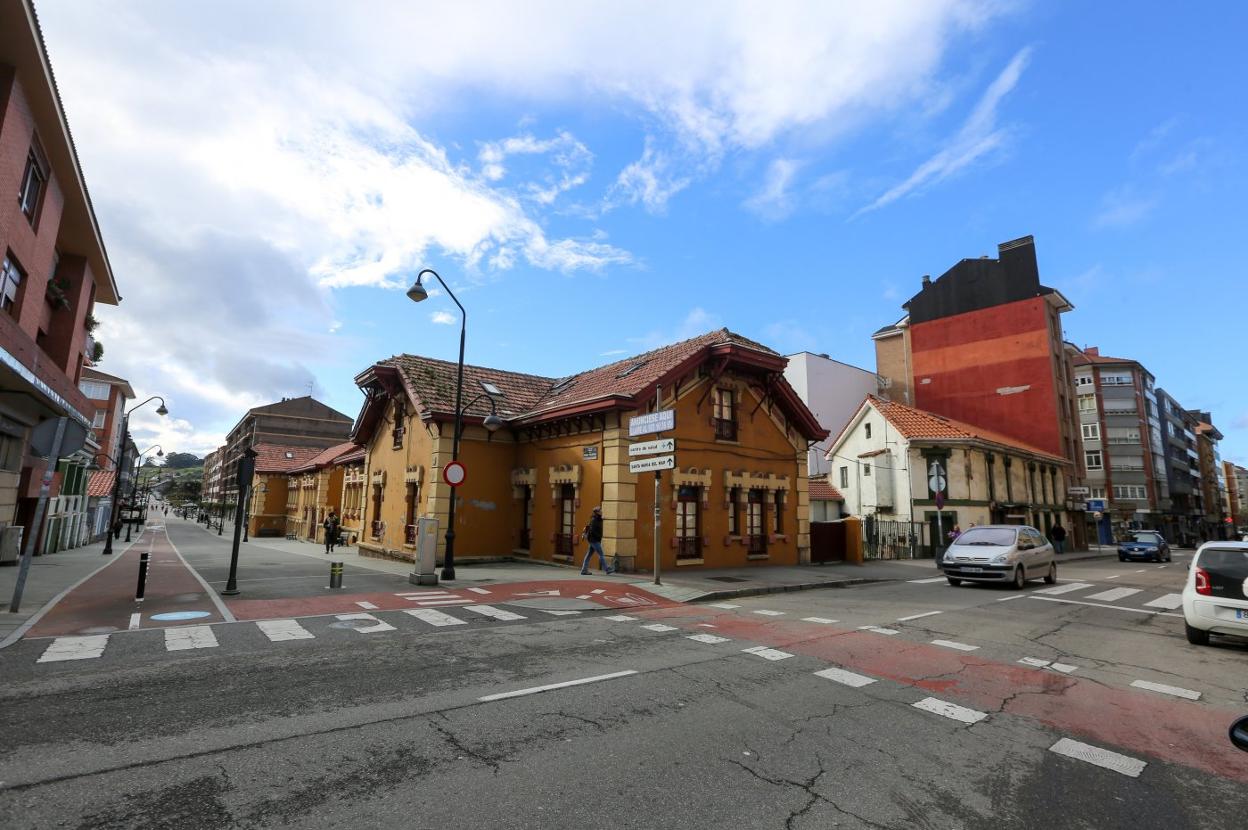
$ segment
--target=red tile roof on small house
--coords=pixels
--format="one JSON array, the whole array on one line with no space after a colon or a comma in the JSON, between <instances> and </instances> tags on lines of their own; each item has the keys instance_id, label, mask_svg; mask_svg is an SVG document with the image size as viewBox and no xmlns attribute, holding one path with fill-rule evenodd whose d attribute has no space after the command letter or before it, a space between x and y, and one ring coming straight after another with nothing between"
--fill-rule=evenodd
<instances>
[{"instance_id":1,"label":"red tile roof on small house","mask_svg":"<svg viewBox=\"0 0 1248 830\"><path fill-rule=\"evenodd\" d=\"M844 500L842 496L837 489L830 484L825 476L816 476L809 479L809 496L812 501L832 501L843 502Z\"/></svg>"},{"instance_id":2,"label":"red tile roof on small house","mask_svg":"<svg viewBox=\"0 0 1248 830\"><path fill-rule=\"evenodd\" d=\"M938 441L942 439L967 440L977 440L1015 449L1061 463L1069 463L1068 460L1028 445L1005 435L893 401L884 400L875 396L868 396L867 400L904 437L910 440L927 440Z\"/></svg>"},{"instance_id":3,"label":"red tile roof on small house","mask_svg":"<svg viewBox=\"0 0 1248 830\"><path fill-rule=\"evenodd\" d=\"M116 475L114 470L96 470L91 475L88 481L87 494L88 498L109 496L113 489Z\"/></svg>"},{"instance_id":4,"label":"red tile roof on small house","mask_svg":"<svg viewBox=\"0 0 1248 830\"><path fill-rule=\"evenodd\" d=\"M253 447L257 454L255 468L256 473L287 473L305 464L321 451L316 448L288 446L275 444L262 443Z\"/></svg>"},{"instance_id":5,"label":"red tile roof on small house","mask_svg":"<svg viewBox=\"0 0 1248 830\"><path fill-rule=\"evenodd\" d=\"M331 465L341 456L348 453L358 447L352 442L344 442L325 449L316 454L305 463L293 468L288 472L295 473L312 472Z\"/></svg>"},{"instance_id":6,"label":"red tile roof on small house","mask_svg":"<svg viewBox=\"0 0 1248 830\"><path fill-rule=\"evenodd\" d=\"M332 463L336 466L342 466L357 463L363 463L366 456L366 452L364 446L352 445L354 448L342 454L335 458Z\"/></svg>"}]
</instances>

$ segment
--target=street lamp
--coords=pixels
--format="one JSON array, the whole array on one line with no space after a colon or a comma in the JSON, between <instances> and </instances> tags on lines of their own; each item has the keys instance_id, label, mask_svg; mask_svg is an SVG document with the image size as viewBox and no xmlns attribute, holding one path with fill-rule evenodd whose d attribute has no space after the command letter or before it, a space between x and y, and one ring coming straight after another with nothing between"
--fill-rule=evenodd
<instances>
[{"instance_id":1,"label":"street lamp","mask_svg":"<svg viewBox=\"0 0 1248 830\"><path fill-rule=\"evenodd\" d=\"M428 292L420 281L425 274L432 274L442 286L461 312L461 327L457 373L455 416L453 434L452 461L457 461L463 413L461 405L463 388L464 353L466 330L466 311L442 278L433 269L424 269L419 272L413 285L406 293L409 299L418 303L428 298ZM448 527L445 535L446 543L442 580L455 580L454 559L455 520L456 497L452 487L448 516Z\"/></svg>"},{"instance_id":2,"label":"street lamp","mask_svg":"<svg viewBox=\"0 0 1248 830\"><path fill-rule=\"evenodd\" d=\"M113 531L120 502L121 474L123 464L117 463L116 468L116 474L113 489L112 504L110 510L110 520L102 554L107 556L112 554ZM120 434L121 446L116 457L124 461L129 440L128 423L130 414L139 408L155 400L159 400L160 404L156 411L159 416L165 416L169 413L164 400L161 396L153 396L124 412L122 428Z\"/></svg>"},{"instance_id":3,"label":"street lamp","mask_svg":"<svg viewBox=\"0 0 1248 830\"><path fill-rule=\"evenodd\" d=\"M132 511L135 500L139 474L142 467L142 458L156 448L158 457L164 457L163 448L159 445L154 445L138 455L135 466L135 471L132 477L132 487L130 496L130 500ZM131 532L132 522L127 521L126 526L126 542L131 541Z\"/></svg>"}]
</instances>

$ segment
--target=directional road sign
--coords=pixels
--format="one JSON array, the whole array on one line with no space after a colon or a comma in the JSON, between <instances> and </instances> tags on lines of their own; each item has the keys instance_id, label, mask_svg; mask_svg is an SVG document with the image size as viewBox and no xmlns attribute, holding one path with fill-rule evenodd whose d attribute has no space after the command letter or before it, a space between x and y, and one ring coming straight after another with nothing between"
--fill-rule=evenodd
<instances>
[{"instance_id":1,"label":"directional road sign","mask_svg":"<svg viewBox=\"0 0 1248 830\"><path fill-rule=\"evenodd\" d=\"M629 422L629 433L630 437L673 430L675 422L675 410L663 410L658 412L632 417Z\"/></svg>"},{"instance_id":2,"label":"directional road sign","mask_svg":"<svg viewBox=\"0 0 1248 830\"><path fill-rule=\"evenodd\" d=\"M661 439L652 441L635 443L630 445L628 451L629 456L638 456L651 455L661 453L672 453L675 449L675 439Z\"/></svg>"},{"instance_id":3,"label":"directional road sign","mask_svg":"<svg viewBox=\"0 0 1248 830\"><path fill-rule=\"evenodd\" d=\"M635 473L671 469L675 467L675 459L673 455L667 455L630 461L629 466L630 473Z\"/></svg>"}]
</instances>

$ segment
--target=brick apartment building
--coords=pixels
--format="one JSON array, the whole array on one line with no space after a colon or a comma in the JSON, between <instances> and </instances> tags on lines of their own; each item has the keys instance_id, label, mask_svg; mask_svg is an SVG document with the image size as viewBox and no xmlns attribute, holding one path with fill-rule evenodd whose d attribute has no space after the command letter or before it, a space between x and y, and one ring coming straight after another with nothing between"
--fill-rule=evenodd
<instances>
[{"instance_id":1,"label":"brick apartment building","mask_svg":"<svg viewBox=\"0 0 1248 830\"><path fill-rule=\"evenodd\" d=\"M120 299L34 10L29 0L0 1L0 192L10 195L0 201L0 525L30 525L46 462L28 455L29 429L47 418L66 416L90 429L96 407L78 387L85 363L97 352L90 334L95 303L116 304ZM71 475L76 493L86 499L86 480L80 469ZM67 469L54 477L51 496L58 499Z\"/></svg>"},{"instance_id":2,"label":"brick apartment building","mask_svg":"<svg viewBox=\"0 0 1248 830\"><path fill-rule=\"evenodd\" d=\"M128 381L89 367L83 370L78 388L96 406L91 429L98 447L90 465L94 467L88 483L89 538L100 538L106 531L112 512L112 497L116 476L120 473L123 477L122 488L129 487L130 465L119 471L117 461L122 456L119 452L124 412L128 401L134 399L135 394Z\"/></svg>"},{"instance_id":3,"label":"brick apartment building","mask_svg":"<svg viewBox=\"0 0 1248 830\"><path fill-rule=\"evenodd\" d=\"M1065 348L1061 316L1074 306L1056 289L1041 284L1033 237L1027 236L998 245L998 258L963 259L935 280L924 276L920 292L904 304L906 316L874 333L878 370L890 399L1006 436L1021 444L1072 462L1065 484L1082 487L1083 473L1070 363ZM1087 543L1080 499L1071 499L1063 492L1063 507L1072 513L1073 546L1081 548Z\"/></svg>"}]
</instances>

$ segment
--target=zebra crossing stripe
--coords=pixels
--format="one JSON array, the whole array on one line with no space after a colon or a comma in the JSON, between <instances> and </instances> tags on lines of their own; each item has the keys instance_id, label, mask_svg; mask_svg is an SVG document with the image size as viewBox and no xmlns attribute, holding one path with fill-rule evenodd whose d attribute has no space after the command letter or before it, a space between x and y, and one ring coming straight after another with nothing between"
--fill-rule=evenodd
<instances>
[{"instance_id":1,"label":"zebra crossing stripe","mask_svg":"<svg viewBox=\"0 0 1248 830\"><path fill-rule=\"evenodd\" d=\"M336 618L341 621L352 621L356 620L373 622L372 626L356 628L357 632L365 634L372 633L377 633L395 630L394 626L380 620L371 614L361 613L354 614L344 614L336 615Z\"/></svg>"},{"instance_id":2,"label":"zebra crossing stripe","mask_svg":"<svg viewBox=\"0 0 1248 830\"><path fill-rule=\"evenodd\" d=\"M793 654L763 646L759 646L743 649L743 652L758 656L770 661L777 661L793 657Z\"/></svg>"},{"instance_id":3,"label":"zebra crossing stripe","mask_svg":"<svg viewBox=\"0 0 1248 830\"><path fill-rule=\"evenodd\" d=\"M527 619L524 616L488 605L468 605L462 607L466 610L502 621L510 621Z\"/></svg>"},{"instance_id":4,"label":"zebra crossing stripe","mask_svg":"<svg viewBox=\"0 0 1248 830\"><path fill-rule=\"evenodd\" d=\"M839 620L819 617L807 617L802 619L802 621L823 624L833 624L838 622Z\"/></svg>"},{"instance_id":5,"label":"zebra crossing stripe","mask_svg":"<svg viewBox=\"0 0 1248 830\"><path fill-rule=\"evenodd\" d=\"M663 632L677 630L676 627L668 625L656 623L656 624L643 625L641 628L657 632Z\"/></svg>"},{"instance_id":6,"label":"zebra crossing stripe","mask_svg":"<svg viewBox=\"0 0 1248 830\"><path fill-rule=\"evenodd\" d=\"M313 639L314 635L293 619L280 619L256 621L256 625L269 640L274 642L305 639Z\"/></svg>"},{"instance_id":7,"label":"zebra crossing stripe","mask_svg":"<svg viewBox=\"0 0 1248 830\"><path fill-rule=\"evenodd\" d=\"M1093 587L1092 583L1075 582L1037 590L1033 592L1037 594L1054 595L1058 595Z\"/></svg>"},{"instance_id":8,"label":"zebra crossing stripe","mask_svg":"<svg viewBox=\"0 0 1248 830\"><path fill-rule=\"evenodd\" d=\"M837 668L830 668L814 672L816 676L849 686L858 688L877 682L872 678Z\"/></svg>"},{"instance_id":9,"label":"zebra crossing stripe","mask_svg":"<svg viewBox=\"0 0 1248 830\"><path fill-rule=\"evenodd\" d=\"M1141 592L1140 589L1130 588L1116 588L1086 596L1085 599L1092 600L1097 600L1107 602L1117 601Z\"/></svg>"},{"instance_id":10,"label":"zebra crossing stripe","mask_svg":"<svg viewBox=\"0 0 1248 830\"><path fill-rule=\"evenodd\" d=\"M637 617L622 614L618 615L607 616L603 618L610 621L621 622L634 621L638 619Z\"/></svg>"},{"instance_id":11,"label":"zebra crossing stripe","mask_svg":"<svg viewBox=\"0 0 1248 830\"><path fill-rule=\"evenodd\" d=\"M109 640L109 635L61 636L54 640L37 660L37 663L97 658L101 656Z\"/></svg>"},{"instance_id":12,"label":"zebra crossing stripe","mask_svg":"<svg viewBox=\"0 0 1248 830\"><path fill-rule=\"evenodd\" d=\"M709 644L715 644L729 641L729 638L709 634L699 633L701 634L687 635L687 638L694 641Z\"/></svg>"},{"instance_id":13,"label":"zebra crossing stripe","mask_svg":"<svg viewBox=\"0 0 1248 830\"><path fill-rule=\"evenodd\" d=\"M219 644L210 625L196 625L165 629L165 646L167 651L174 651L205 648L216 648Z\"/></svg>"},{"instance_id":14,"label":"zebra crossing stripe","mask_svg":"<svg viewBox=\"0 0 1248 830\"><path fill-rule=\"evenodd\" d=\"M407 614L431 625L440 627L456 625L464 625L468 623L436 609L426 608L418 609L404 609L403 613Z\"/></svg>"},{"instance_id":15,"label":"zebra crossing stripe","mask_svg":"<svg viewBox=\"0 0 1248 830\"><path fill-rule=\"evenodd\" d=\"M1182 598L1181 594L1175 593L1170 593L1143 604L1147 607L1155 607L1167 610L1175 610L1182 606Z\"/></svg>"},{"instance_id":16,"label":"zebra crossing stripe","mask_svg":"<svg viewBox=\"0 0 1248 830\"><path fill-rule=\"evenodd\" d=\"M483 594L490 594L491 592L489 590L477 587L468 587L467 590L474 593Z\"/></svg>"}]
</instances>

